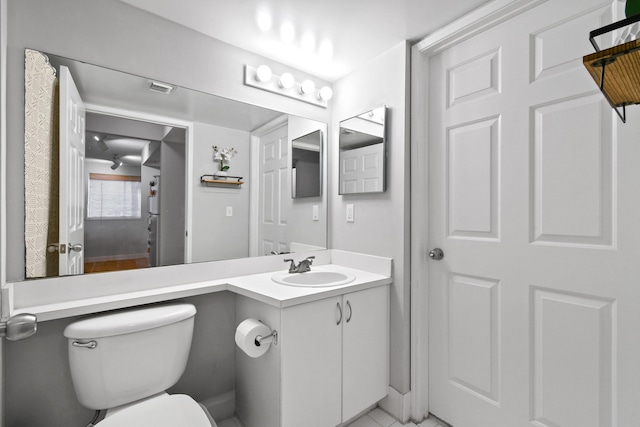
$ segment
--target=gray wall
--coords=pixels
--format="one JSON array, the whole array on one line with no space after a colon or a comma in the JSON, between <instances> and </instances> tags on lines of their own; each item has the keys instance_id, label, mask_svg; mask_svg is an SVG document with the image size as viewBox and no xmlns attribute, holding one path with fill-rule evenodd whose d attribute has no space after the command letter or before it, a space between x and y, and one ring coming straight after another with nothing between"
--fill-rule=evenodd
<instances>
[{"instance_id":1,"label":"gray wall","mask_svg":"<svg viewBox=\"0 0 640 427\"><path fill-rule=\"evenodd\" d=\"M402 393L407 393L410 388L410 193L409 101L409 51L404 42L334 83L334 94L332 117L331 154L329 164L331 180L330 219L330 248L394 258L393 285L391 289L391 363L390 370L391 386ZM380 194L348 195L338 196L338 151L337 147L339 122L382 105L388 105L387 120L388 151L387 164L387 191ZM346 223L346 204L353 204L355 209L355 223Z\"/></svg>"},{"instance_id":2,"label":"gray wall","mask_svg":"<svg viewBox=\"0 0 640 427\"><path fill-rule=\"evenodd\" d=\"M249 181L250 163L250 133L201 123L196 123L194 129L193 182L193 211L192 262L249 257L249 252L249 197L250 185ZM213 161L212 145L216 145L221 148L232 147L238 151L229 164L228 174L234 176L242 176L245 183L241 186L222 186L208 187L200 183L200 177L204 174L213 174L219 170L219 163ZM234 216L226 217L226 206L232 207Z\"/></svg>"},{"instance_id":3,"label":"gray wall","mask_svg":"<svg viewBox=\"0 0 640 427\"><path fill-rule=\"evenodd\" d=\"M6 391L4 418L6 426L17 427L45 426L56 427L84 426L92 419L93 411L83 407L77 401L71 380L67 352L67 341L63 335L64 328L78 317L39 323L37 337L21 341L7 342L4 346L4 360L7 373L4 384ZM185 372L179 382L170 389L170 393L185 393L200 401L235 390L235 347L234 343L235 323L235 294L224 292L181 300L195 305L197 310L191 352Z\"/></svg>"}]
</instances>

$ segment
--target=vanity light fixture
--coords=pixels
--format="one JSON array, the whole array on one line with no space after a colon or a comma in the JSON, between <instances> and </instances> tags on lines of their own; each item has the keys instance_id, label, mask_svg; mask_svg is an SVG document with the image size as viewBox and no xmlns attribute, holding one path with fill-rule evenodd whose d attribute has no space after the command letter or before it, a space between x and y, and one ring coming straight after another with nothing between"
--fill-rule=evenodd
<instances>
[{"instance_id":1,"label":"vanity light fixture","mask_svg":"<svg viewBox=\"0 0 640 427\"><path fill-rule=\"evenodd\" d=\"M325 108L333 95L332 89L327 86L317 89L315 84L312 80L306 79L302 82L297 82L291 73L286 72L281 75L273 74L268 66L264 65L257 67L245 65L244 74L244 84L256 88L292 98Z\"/></svg>"},{"instance_id":2,"label":"vanity light fixture","mask_svg":"<svg viewBox=\"0 0 640 427\"><path fill-rule=\"evenodd\" d=\"M256 70L255 77L257 81L263 83L267 82L271 79L272 75L272 71L271 71L270 67L269 67L265 65L260 65Z\"/></svg>"},{"instance_id":3,"label":"vanity light fixture","mask_svg":"<svg viewBox=\"0 0 640 427\"><path fill-rule=\"evenodd\" d=\"M155 81L151 81L150 88L150 90L161 93L166 94L170 94L175 88L176 87L168 84Z\"/></svg>"},{"instance_id":4,"label":"vanity light fixture","mask_svg":"<svg viewBox=\"0 0 640 427\"><path fill-rule=\"evenodd\" d=\"M313 81L307 79L302 82L300 86L299 90L302 95L307 95L315 91L315 85Z\"/></svg>"},{"instance_id":5,"label":"vanity light fixture","mask_svg":"<svg viewBox=\"0 0 640 427\"><path fill-rule=\"evenodd\" d=\"M320 89L317 96L320 100L324 100L329 101L333 96L333 92L331 88L327 86L325 86Z\"/></svg>"},{"instance_id":6,"label":"vanity light fixture","mask_svg":"<svg viewBox=\"0 0 640 427\"><path fill-rule=\"evenodd\" d=\"M279 83L280 87L284 89L290 89L295 83L295 79L291 73L285 72L280 76Z\"/></svg>"}]
</instances>

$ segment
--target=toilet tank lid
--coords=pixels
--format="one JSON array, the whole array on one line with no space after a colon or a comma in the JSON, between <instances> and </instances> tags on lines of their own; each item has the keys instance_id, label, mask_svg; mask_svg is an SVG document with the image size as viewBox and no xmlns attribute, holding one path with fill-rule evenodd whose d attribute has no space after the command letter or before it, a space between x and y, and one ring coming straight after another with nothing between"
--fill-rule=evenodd
<instances>
[{"instance_id":1,"label":"toilet tank lid","mask_svg":"<svg viewBox=\"0 0 640 427\"><path fill-rule=\"evenodd\" d=\"M69 324L64 331L64 336L73 339L83 339L107 337L142 331L176 323L194 316L196 312L195 306L188 304L173 304L124 310L92 317Z\"/></svg>"}]
</instances>

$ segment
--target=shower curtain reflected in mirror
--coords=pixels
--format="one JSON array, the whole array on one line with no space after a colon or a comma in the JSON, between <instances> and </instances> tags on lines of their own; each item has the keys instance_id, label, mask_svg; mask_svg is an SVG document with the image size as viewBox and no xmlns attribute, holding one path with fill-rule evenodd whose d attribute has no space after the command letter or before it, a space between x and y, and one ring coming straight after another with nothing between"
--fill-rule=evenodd
<instances>
[{"instance_id":1,"label":"shower curtain reflected in mirror","mask_svg":"<svg viewBox=\"0 0 640 427\"><path fill-rule=\"evenodd\" d=\"M50 65L47 57L40 52L27 49L25 55L25 208L26 278L32 278L58 275L58 251L48 252L47 247L58 243L58 234L59 146L59 112L58 107L59 87L55 69Z\"/></svg>"}]
</instances>

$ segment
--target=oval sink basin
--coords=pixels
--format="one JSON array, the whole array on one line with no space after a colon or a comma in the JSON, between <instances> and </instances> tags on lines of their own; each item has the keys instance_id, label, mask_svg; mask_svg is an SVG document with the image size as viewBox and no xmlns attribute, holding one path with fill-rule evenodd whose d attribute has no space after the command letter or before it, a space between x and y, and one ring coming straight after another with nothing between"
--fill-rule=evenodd
<instances>
[{"instance_id":1,"label":"oval sink basin","mask_svg":"<svg viewBox=\"0 0 640 427\"><path fill-rule=\"evenodd\" d=\"M304 273L290 273L286 272L274 274L271 279L277 283L290 286L311 287L326 287L343 285L351 282L355 280L355 276L338 272L312 270Z\"/></svg>"}]
</instances>

